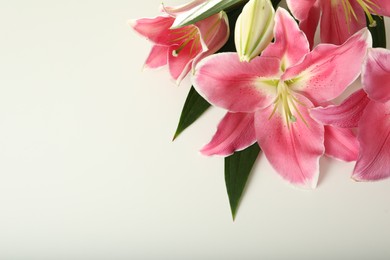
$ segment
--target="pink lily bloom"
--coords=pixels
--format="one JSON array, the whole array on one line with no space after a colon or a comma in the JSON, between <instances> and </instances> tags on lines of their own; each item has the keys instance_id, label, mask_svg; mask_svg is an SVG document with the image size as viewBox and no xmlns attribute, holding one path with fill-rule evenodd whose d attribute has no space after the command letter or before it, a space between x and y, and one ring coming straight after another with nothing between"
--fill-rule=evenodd
<instances>
[{"instance_id":1,"label":"pink lily bloom","mask_svg":"<svg viewBox=\"0 0 390 260\"><path fill-rule=\"evenodd\" d=\"M229 29L227 16L223 11L196 23L195 24L176 29L170 29L176 18L169 15L164 15L153 18L144 18L129 22L134 30L154 43L153 47L145 63L145 67L152 68L156 68L168 65L170 74L178 85L181 81L189 72L194 65L203 58L214 53L225 44L229 36Z\"/></svg>"},{"instance_id":2,"label":"pink lily bloom","mask_svg":"<svg viewBox=\"0 0 390 260\"><path fill-rule=\"evenodd\" d=\"M340 44L344 43L348 38L361 29L366 26L366 20L365 16L367 16L369 20L370 26L375 26L375 21L371 14L386 16L390 15L390 0L287 0L287 3L292 13L300 22L300 27L307 35L312 47L316 29L320 20L320 32L321 42L327 43Z\"/></svg>"},{"instance_id":3,"label":"pink lily bloom","mask_svg":"<svg viewBox=\"0 0 390 260\"><path fill-rule=\"evenodd\" d=\"M352 178L358 181L368 181L379 180L390 177L390 73L390 51L385 49L377 48L373 49L369 49L366 60L363 64L362 75L362 82L363 88L354 93L338 106L331 106L324 108L319 108L312 111L312 115L325 124L336 125L342 127L358 127L358 140L360 144L359 156L355 166Z\"/></svg>"},{"instance_id":4,"label":"pink lily bloom","mask_svg":"<svg viewBox=\"0 0 390 260\"><path fill-rule=\"evenodd\" d=\"M276 13L274 30L275 40L263 51L262 55L255 58L250 62L240 62L237 53L223 53L210 56L199 63L193 78L193 84L200 94L212 104L230 111L221 122L214 139L201 151L206 154L228 155L236 150L242 149L257 141L274 169L286 180L298 186L316 187L319 171L319 159L325 152L324 138L332 142L327 145L330 153L337 157L350 157L355 155L339 156L341 152L355 153L337 148L345 141L352 149L356 149L352 135L348 132L337 128L327 127L311 118L309 110L338 96L358 77L366 50L371 43L371 38L367 29L361 30L341 46L327 44L318 46L311 52L305 35L298 27L295 21L286 10L279 8ZM353 59L353 63L348 62Z\"/></svg>"}]
</instances>

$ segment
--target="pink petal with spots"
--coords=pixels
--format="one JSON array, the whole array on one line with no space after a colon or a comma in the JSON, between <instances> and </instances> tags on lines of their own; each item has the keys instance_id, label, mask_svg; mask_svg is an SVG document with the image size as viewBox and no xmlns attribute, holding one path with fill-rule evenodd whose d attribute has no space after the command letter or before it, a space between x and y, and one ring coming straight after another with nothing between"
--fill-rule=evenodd
<instances>
[{"instance_id":1,"label":"pink petal with spots","mask_svg":"<svg viewBox=\"0 0 390 260\"><path fill-rule=\"evenodd\" d=\"M269 84L269 79L278 77L279 73L279 66L280 62L278 58L257 57L249 63L245 62L240 62L237 53L222 53L210 56L200 62L197 67L195 74L192 78L194 87L206 100L215 105L233 112L246 112L250 113L267 106L271 104L276 96L276 87Z\"/></svg>"},{"instance_id":2,"label":"pink petal with spots","mask_svg":"<svg viewBox=\"0 0 390 260\"><path fill-rule=\"evenodd\" d=\"M282 177L289 182L295 185L310 188L314 188L317 183L319 172L319 159L324 153L324 127L312 119L308 112L308 108L314 106L308 99L301 95L297 94L296 97L302 104L297 103L296 105L307 124L297 115L297 120L288 126L282 113L276 113L270 118L273 109L273 105L268 107L255 113L255 125L257 140L265 155L271 164Z\"/></svg>"},{"instance_id":3,"label":"pink petal with spots","mask_svg":"<svg viewBox=\"0 0 390 260\"><path fill-rule=\"evenodd\" d=\"M217 132L209 143L202 148L201 153L205 155L216 155L227 156L232 154L236 151L242 150L255 143L256 139L254 128L254 113L227 113L218 126Z\"/></svg>"},{"instance_id":4,"label":"pink petal with spots","mask_svg":"<svg viewBox=\"0 0 390 260\"><path fill-rule=\"evenodd\" d=\"M340 46L325 44L318 45L312 52L307 55L302 62L288 69L282 77L283 81L290 81L288 84L292 89L303 93L315 103L322 103L333 99L340 95L359 75L361 70L361 65L364 59L367 49L371 44L372 41L370 32L365 28L360 31L350 38L347 42Z\"/></svg>"}]
</instances>

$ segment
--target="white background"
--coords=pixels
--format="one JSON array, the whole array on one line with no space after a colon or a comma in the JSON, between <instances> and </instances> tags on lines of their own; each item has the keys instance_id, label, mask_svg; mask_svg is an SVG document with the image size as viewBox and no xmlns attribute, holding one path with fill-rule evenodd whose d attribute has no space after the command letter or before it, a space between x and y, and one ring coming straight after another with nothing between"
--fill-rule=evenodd
<instances>
[{"instance_id":1,"label":"white background","mask_svg":"<svg viewBox=\"0 0 390 260\"><path fill-rule=\"evenodd\" d=\"M166 70L142 71L142 65L152 45L132 31L127 24L127 19L157 16L160 0L137 1L127 0L103 1L1 0L0 7L0 259L260 259L384 259L389 259L390 255L390 182L355 183L349 178L354 165L321 158L321 175L317 189L313 191L298 190L285 183L271 168L264 157L260 157L252 175L235 222L232 222L223 176L223 158L205 158L197 152L212 136L223 111L214 108L175 141L171 141L190 84L187 80L177 87L171 81ZM180 0L166 0L167 4L179 4Z\"/></svg>"}]
</instances>

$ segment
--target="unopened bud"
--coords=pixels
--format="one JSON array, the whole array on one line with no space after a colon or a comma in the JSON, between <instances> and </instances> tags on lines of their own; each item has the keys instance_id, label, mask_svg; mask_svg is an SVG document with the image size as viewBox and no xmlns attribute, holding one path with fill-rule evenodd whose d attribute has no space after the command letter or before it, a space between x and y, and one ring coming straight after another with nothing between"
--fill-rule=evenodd
<instances>
[{"instance_id":1,"label":"unopened bud","mask_svg":"<svg viewBox=\"0 0 390 260\"><path fill-rule=\"evenodd\" d=\"M244 7L242 12L236 21L235 32L235 44L240 60L248 62L261 53L271 41L273 37L274 19L275 11L270 0L250 0Z\"/></svg>"}]
</instances>

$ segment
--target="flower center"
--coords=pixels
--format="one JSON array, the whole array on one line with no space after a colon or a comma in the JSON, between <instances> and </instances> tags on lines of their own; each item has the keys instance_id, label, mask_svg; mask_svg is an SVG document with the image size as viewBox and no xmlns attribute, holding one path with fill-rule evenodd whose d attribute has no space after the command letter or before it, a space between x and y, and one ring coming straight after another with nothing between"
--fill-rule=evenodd
<instances>
[{"instance_id":1,"label":"flower center","mask_svg":"<svg viewBox=\"0 0 390 260\"><path fill-rule=\"evenodd\" d=\"M375 8L376 9L380 8L379 7L377 3L377 0L338 0L341 1L343 7L346 20L348 22L348 26L352 19L352 17L356 20L358 20L357 16L350 2L351 1L356 1L357 4L361 6L361 7L365 13L369 21L369 25L370 27L374 27L376 26L376 22L372 16L372 14L376 14ZM332 3L334 4L338 1L336 0L332 0Z\"/></svg>"},{"instance_id":2,"label":"flower center","mask_svg":"<svg viewBox=\"0 0 390 260\"><path fill-rule=\"evenodd\" d=\"M289 124L297 121L297 116L307 125L306 119L305 120L297 107L296 103L303 105L294 95L287 83L283 81L279 81L277 87L277 95L274 101L274 108L269 118L270 120L275 113L277 111L283 115L288 127L291 125Z\"/></svg>"},{"instance_id":3,"label":"flower center","mask_svg":"<svg viewBox=\"0 0 390 260\"><path fill-rule=\"evenodd\" d=\"M178 48L172 51L172 56L177 57L182 50L191 42L193 43L191 43L190 56L194 50L194 48L199 47L200 40L200 36L198 30L195 26L186 26L182 28L172 30L172 35L177 35L177 37L172 37L171 42L178 45Z\"/></svg>"}]
</instances>

